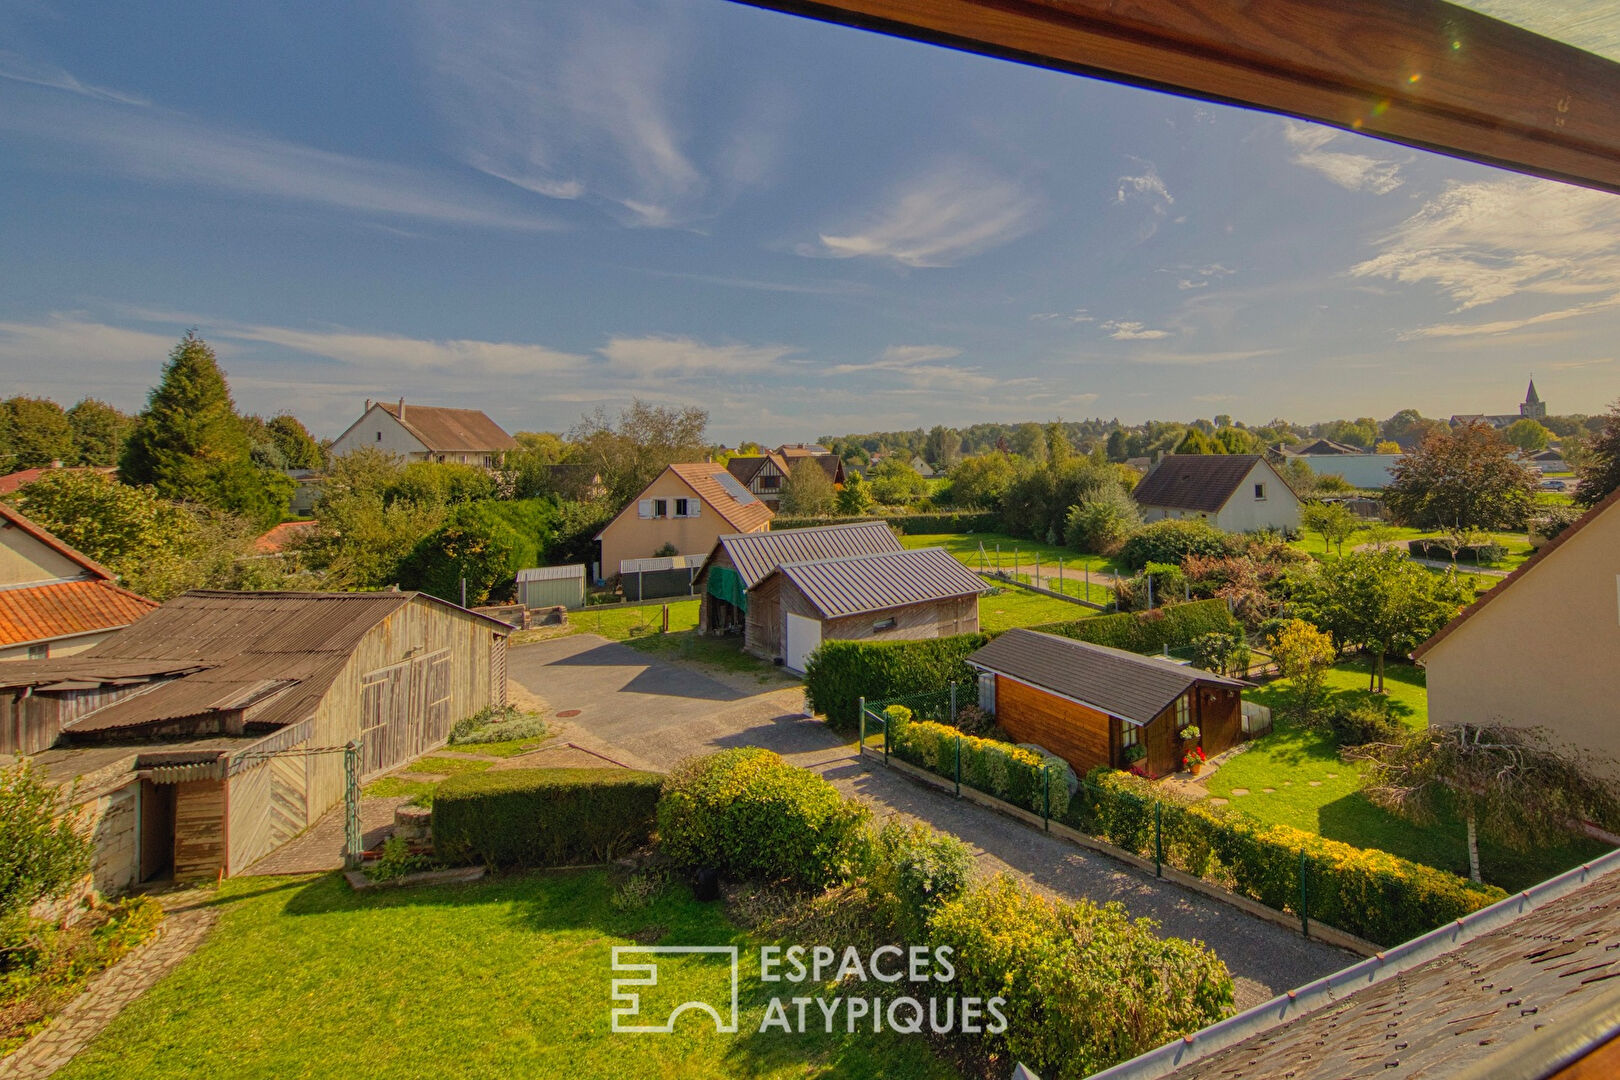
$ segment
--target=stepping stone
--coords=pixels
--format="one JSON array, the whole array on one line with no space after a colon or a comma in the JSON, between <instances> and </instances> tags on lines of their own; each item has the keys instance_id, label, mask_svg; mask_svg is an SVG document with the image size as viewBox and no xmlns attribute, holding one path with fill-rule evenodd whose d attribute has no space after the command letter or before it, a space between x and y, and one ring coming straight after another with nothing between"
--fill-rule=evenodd
<instances>
[{"instance_id":1,"label":"stepping stone","mask_svg":"<svg viewBox=\"0 0 1620 1080\"><path fill-rule=\"evenodd\" d=\"M1336 773L1326 773L1328 779L1338 779L1338 774Z\"/></svg>"},{"instance_id":2,"label":"stepping stone","mask_svg":"<svg viewBox=\"0 0 1620 1080\"><path fill-rule=\"evenodd\" d=\"M1284 781L1282 786L1288 787L1286 786L1291 786L1292 782L1290 781Z\"/></svg>"},{"instance_id":3,"label":"stepping stone","mask_svg":"<svg viewBox=\"0 0 1620 1080\"><path fill-rule=\"evenodd\" d=\"M1234 797L1239 797L1248 795L1251 792L1246 788L1232 788L1230 794Z\"/></svg>"},{"instance_id":4,"label":"stepping stone","mask_svg":"<svg viewBox=\"0 0 1620 1080\"><path fill-rule=\"evenodd\" d=\"M1313 780L1308 782L1310 786L1314 787L1318 787L1322 786L1322 781L1317 780Z\"/></svg>"},{"instance_id":5,"label":"stepping stone","mask_svg":"<svg viewBox=\"0 0 1620 1080\"><path fill-rule=\"evenodd\" d=\"M1275 793L1276 789L1272 787L1266 787L1262 789L1262 793Z\"/></svg>"},{"instance_id":6,"label":"stepping stone","mask_svg":"<svg viewBox=\"0 0 1620 1080\"><path fill-rule=\"evenodd\" d=\"M1218 806L1227 805L1229 801L1228 799L1220 797L1211 797L1207 800L1209 805L1214 806Z\"/></svg>"}]
</instances>

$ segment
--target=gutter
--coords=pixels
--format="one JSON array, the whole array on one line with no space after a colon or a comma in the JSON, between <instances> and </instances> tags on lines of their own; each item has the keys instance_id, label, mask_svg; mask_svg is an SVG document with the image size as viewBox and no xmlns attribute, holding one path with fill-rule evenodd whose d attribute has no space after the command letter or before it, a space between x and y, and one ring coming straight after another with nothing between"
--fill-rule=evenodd
<instances>
[{"instance_id":1,"label":"gutter","mask_svg":"<svg viewBox=\"0 0 1620 1080\"><path fill-rule=\"evenodd\" d=\"M1155 1080L1263 1033L1344 1000L1349 995L1423 965L1559 899L1620 868L1620 851L1614 851L1342 970L1280 995L1272 1000L1096 1074L1090 1080Z\"/></svg>"}]
</instances>

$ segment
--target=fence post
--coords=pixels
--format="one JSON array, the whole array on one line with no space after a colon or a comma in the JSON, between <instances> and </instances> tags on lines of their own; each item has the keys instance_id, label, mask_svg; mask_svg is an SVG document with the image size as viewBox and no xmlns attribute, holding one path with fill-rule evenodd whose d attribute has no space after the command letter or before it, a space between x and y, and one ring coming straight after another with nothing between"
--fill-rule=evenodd
<instances>
[{"instance_id":1,"label":"fence post","mask_svg":"<svg viewBox=\"0 0 1620 1080\"><path fill-rule=\"evenodd\" d=\"M363 838L359 808L360 794L359 779L361 770L360 759L361 745L359 741L351 740L344 748L345 776L345 869L358 869L361 863L363 847Z\"/></svg>"},{"instance_id":2,"label":"fence post","mask_svg":"<svg viewBox=\"0 0 1620 1080\"><path fill-rule=\"evenodd\" d=\"M1308 907L1309 900L1307 882L1308 864L1306 854L1302 849L1300 856L1299 880L1300 886L1300 911L1303 937L1310 938Z\"/></svg>"},{"instance_id":3,"label":"fence post","mask_svg":"<svg viewBox=\"0 0 1620 1080\"><path fill-rule=\"evenodd\" d=\"M1050 828L1050 788L1051 766L1050 761L1044 761L1043 766L1043 777L1044 781L1043 788L1044 795L1043 804L1044 829L1049 832Z\"/></svg>"},{"instance_id":4,"label":"fence post","mask_svg":"<svg viewBox=\"0 0 1620 1080\"><path fill-rule=\"evenodd\" d=\"M886 711L882 718L884 746L884 762L885 768L889 768L890 748L890 719L889 715Z\"/></svg>"},{"instance_id":5,"label":"fence post","mask_svg":"<svg viewBox=\"0 0 1620 1080\"><path fill-rule=\"evenodd\" d=\"M959 732L955 738L955 763L954 767L955 787L955 797L960 799L961 781L961 752L962 738Z\"/></svg>"},{"instance_id":6,"label":"fence post","mask_svg":"<svg viewBox=\"0 0 1620 1080\"><path fill-rule=\"evenodd\" d=\"M1162 877L1163 850L1162 845L1162 803L1155 799L1155 871L1156 877Z\"/></svg>"},{"instance_id":7,"label":"fence post","mask_svg":"<svg viewBox=\"0 0 1620 1080\"><path fill-rule=\"evenodd\" d=\"M863 696L858 699L859 715L859 733L858 754L864 757L864 752L866 740L866 719L865 698Z\"/></svg>"}]
</instances>

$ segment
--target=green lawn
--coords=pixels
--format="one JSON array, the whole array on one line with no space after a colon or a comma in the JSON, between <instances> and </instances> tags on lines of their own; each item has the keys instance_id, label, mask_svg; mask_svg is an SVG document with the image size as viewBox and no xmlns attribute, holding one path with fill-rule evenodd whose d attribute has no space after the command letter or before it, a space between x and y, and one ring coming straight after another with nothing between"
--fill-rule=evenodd
<instances>
[{"instance_id":1,"label":"green lawn","mask_svg":"<svg viewBox=\"0 0 1620 1080\"><path fill-rule=\"evenodd\" d=\"M615 640L625 640L658 632L662 625L662 613L664 604L624 605L586 608L569 613L569 624L577 631L596 633ZM695 629L698 620L699 600L695 598L674 598L667 603L670 614L670 632Z\"/></svg>"},{"instance_id":2,"label":"green lawn","mask_svg":"<svg viewBox=\"0 0 1620 1080\"><path fill-rule=\"evenodd\" d=\"M405 768L404 772L449 775L455 775L460 773L484 771L491 767L491 763L486 761L450 758L437 756L432 756L419 759Z\"/></svg>"},{"instance_id":3,"label":"green lawn","mask_svg":"<svg viewBox=\"0 0 1620 1080\"><path fill-rule=\"evenodd\" d=\"M1533 553L1526 535L1513 533L1491 533L1491 539L1508 549L1503 559L1481 565L1486 569L1513 570ZM1408 541L1416 539L1436 539L1445 535L1437 530L1423 530L1402 526L1384 525L1381 533L1386 541L1404 551ZM1291 544L1318 559L1326 553L1338 554L1338 546L1325 546L1320 534L1304 530L1300 538ZM1347 552L1360 545L1373 542L1374 537L1369 529L1361 529L1344 543L1343 550ZM1464 558L1458 562L1458 569L1465 572L1478 567L1472 562Z\"/></svg>"},{"instance_id":4,"label":"green lawn","mask_svg":"<svg viewBox=\"0 0 1620 1080\"><path fill-rule=\"evenodd\" d=\"M1092 555L1084 555L1065 547L1040 543L999 533L971 533L967 534L918 534L901 537L906 548L943 547L964 564L975 570L1000 570L1030 584L1034 570L1039 570L1043 587L1100 603L1113 601L1112 582L1115 571L1128 575L1114 560ZM1059 565L1063 576L1058 577Z\"/></svg>"},{"instance_id":5,"label":"green lawn","mask_svg":"<svg viewBox=\"0 0 1620 1080\"><path fill-rule=\"evenodd\" d=\"M980 630L987 632L997 632L1012 628L1071 621L1094 616L1103 613L1076 604L1009 586L1002 586L999 595L981 595L979 602Z\"/></svg>"},{"instance_id":6,"label":"green lawn","mask_svg":"<svg viewBox=\"0 0 1620 1080\"><path fill-rule=\"evenodd\" d=\"M472 743L460 745L448 745L440 748L434 753L457 753L507 757L517 756L535 749L553 736L548 734L491 743Z\"/></svg>"},{"instance_id":7,"label":"green lawn","mask_svg":"<svg viewBox=\"0 0 1620 1080\"><path fill-rule=\"evenodd\" d=\"M1296 726L1284 717L1292 693L1286 679L1246 692L1246 698L1274 709L1274 731L1213 773L1205 785L1212 795L1230 799L1232 805L1268 822L1288 825L1360 847L1377 848L1408 859L1467 875L1465 828L1460 820L1448 819L1422 829L1375 806L1361 791L1364 765L1342 761L1330 736ZM1596 841L1573 839L1567 844L1526 854L1509 851L1486 841L1482 843L1482 870L1486 880L1512 890L1526 887L1608 850ZM1412 665L1388 664L1385 681L1391 706L1407 727L1419 730L1428 724L1423 670ZM1329 690L1339 695L1362 696L1367 693L1368 662L1357 659L1335 666L1328 674ZM1233 788L1248 789L1249 795L1233 796Z\"/></svg>"},{"instance_id":8,"label":"green lawn","mask_svg":"<svg viewBox=\"0 0 1620 1080\"><path fill-rule=\"evenodd\" d=\"M604 871L510 875L467 885L353 894L336 874L312 879L231 879L219 889L220 923L196 954L129 1007L58 1076L64 1080L141 1076L145 1080L288 1080L302 1076L413 1080L420 1077L755 1077L948 1078L959 1074L932 1054L923 1036L856 1034L824 1034L818 1020L807 1034L758 1033L765 1004L773 993L791 997L793 985L759 983L757 942L727 921L720 905L697 904L682 886L637 913L618 911ZM720 1035L708 1017L686 1012L672 1035L612 1033L611 949L636 943L739 945L743 956L739 1034ZM726 1002L730 974L710 958L659 957L659 986L640 988L647 1013L693 997Z\"/></svg>"}]
</instances>

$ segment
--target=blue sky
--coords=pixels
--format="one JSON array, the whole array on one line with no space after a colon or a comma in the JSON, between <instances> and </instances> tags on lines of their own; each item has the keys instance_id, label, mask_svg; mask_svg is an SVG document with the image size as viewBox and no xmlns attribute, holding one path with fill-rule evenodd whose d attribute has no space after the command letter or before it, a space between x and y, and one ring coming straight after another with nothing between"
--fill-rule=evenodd
<instances>
[{"instance_id":1,"label":"blue sky","mask_svg":"<svg viewBox=\"0 0 1620 1080\"><path fill-rule=\"evenodd\" d=\"M1531 372L1553 411L1597 412L1620 393L1620 200L1273 117L1046 72L714 1L335 5L329 10L193 4L68 6L33 1L0 9L0 394L97 395L135 409L181 331L193 325L219 349L242 409L297 412L319 434L337 434L369 396L483 408L509 429L563 429L592 407L643 399L708 406L715 437L773 442L835 432L1059 417L1296 419L1512 410Z\"/></svg>"}]
</instances>

